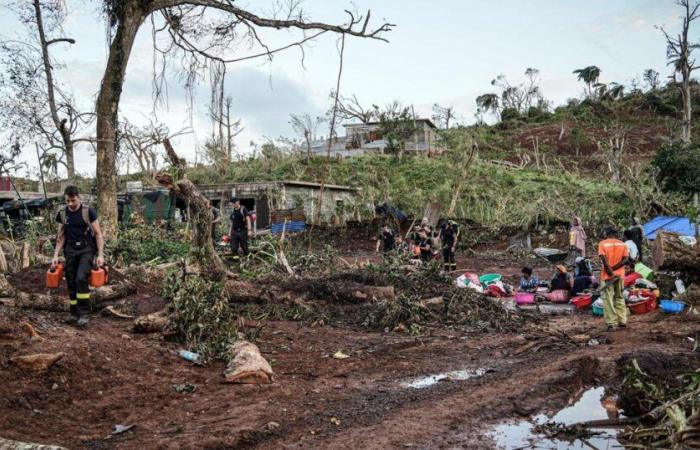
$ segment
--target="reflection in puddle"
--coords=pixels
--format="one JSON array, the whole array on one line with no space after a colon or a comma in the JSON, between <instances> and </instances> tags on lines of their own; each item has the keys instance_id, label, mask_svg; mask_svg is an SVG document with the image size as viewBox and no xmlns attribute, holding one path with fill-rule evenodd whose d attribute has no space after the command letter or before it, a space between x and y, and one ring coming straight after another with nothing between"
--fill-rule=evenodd
<instances>
[{"instance_id":1,"label":"reflection in puddle","mask_svg":"<svg viewBox=\"0 0 700 450\"><path fill-rule=\"evenodd\" d=\"M460 381L484 375L489 370L484 368L480 368L473 370L457 370L428 376L415 379L411 381L402 383L403 387L415 388L418 389L430 387L442 381Z\"/></svg>"},{"instance_id":2,"label":"reflection in puddle","mask_svg":"<svg viewBox=\"0 0 700 450\"><path fill-rule=\"evenodd\" d=\"M549 421L561 423L568 425L592 420L609 419L609 413L601 402L604 394L604 387L600 387L587 390L575 404L560 411L550 419L544 414L538 415L531 420L499 425L495 427L492 436L500 449L512 450L517 449L588 449L595 448L600 450L622 448L621 444L616 440L616 429L590 429L594 432L603 433L587 439L583 442L579 440L571 443L563 441L548 439L534 434L532 429L535 424L541 424Z\"/></svg>"}]
</instances>

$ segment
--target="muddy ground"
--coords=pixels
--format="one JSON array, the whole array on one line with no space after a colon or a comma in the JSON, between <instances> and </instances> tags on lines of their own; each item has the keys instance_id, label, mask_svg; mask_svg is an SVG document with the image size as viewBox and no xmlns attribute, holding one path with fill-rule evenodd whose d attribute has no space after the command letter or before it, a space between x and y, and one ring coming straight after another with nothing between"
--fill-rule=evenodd
<instances>
[{"instance_id":1,"label":"muddy ground","mask_svg":"<svg viewBox=\"0 0 700 450\"><path fill-rule=\"evenodd\" d=\"M632 317L628 330L605 334L603 321L587 312L571 316L550 317L541 328L521 334L465 334L447 328L428 328L421 336L367 331L357 327L317 326L299 322L262 321L258 344L275 371L275 383L264 386L231 385L223 383L223 362L199 368L175 355L180 346L157 335L131 334L130 322L97 315L86 331L62 324L62 314L12 309L0 305L0 437L77 448L375 448L495 448L489 433L495 424L563 408L589 387L605 385L613 392L621 381L617 360L640 351L695 358L689 338L696 338L700 324L690 316L666 316L658 312ZM534 262L540 275L548 276L552 269L543 262L500 254L494 248L475 257L460 256L459 268L483 273L495 270L515 278L524 262ZM36 375L22 371L9 360L15 355L62 351L67 355L44 374ZM419 390L406 384L421 377L460 369L485 371L467 380L445 380ZM32 342L18 324L24 321L31 323L45 340ZM360 247L346 258L376 258L368 248ZM136 425L125 433L112 435L113 427L117 425ZM178 392L176 387L188 384L196 386L194 392ZM153 302L150 294L140 293L135 302ZM590 346L582 335L607 343ZM340 350L350 358L336 359L331 356Z\"/></svg>"}]
</instances>

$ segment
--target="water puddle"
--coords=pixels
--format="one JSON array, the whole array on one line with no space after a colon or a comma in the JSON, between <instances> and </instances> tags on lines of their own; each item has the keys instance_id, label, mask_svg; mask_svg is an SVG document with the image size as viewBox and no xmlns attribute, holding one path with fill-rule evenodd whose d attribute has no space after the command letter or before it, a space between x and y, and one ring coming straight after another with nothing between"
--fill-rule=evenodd
<instances>
[{"instance_id":1,"label":"water puddle","mask_svg":"<svg viewBox=\"0 0 700 450\"><path fill-rule=\"evenodd\" d=\"M404 387L419 389L430 387L440 382L447 381L460 381L482 376L490 370L482 367L478 369L472 369L458 370L441 373L418 378L401 384Z\"/></svg>"},{"instance_id":2,"label":"water puddle","mask_svg":"<svg viewBox=\"0 0 700 450\"><path fill-rule=\"evenodd\" d=\"M601 450L624 448L616 439L617 430L608 428L604 429L589 429L593 432L601 433L583 440L577 440L571 442L555 439L549 439L536 433L533 429L536 425L546 423L551 421L568 425L593 420L608 419L614 417L616 411L606 409L601 402L604 396L604 387L598 387L587 390L576 403L561 410L550 418L543 414L538 415L531 420L497 425L491 435L496 442L499 449L511 450L520 449L589 449L593 448Z\"/></svg>"}]
</instances>

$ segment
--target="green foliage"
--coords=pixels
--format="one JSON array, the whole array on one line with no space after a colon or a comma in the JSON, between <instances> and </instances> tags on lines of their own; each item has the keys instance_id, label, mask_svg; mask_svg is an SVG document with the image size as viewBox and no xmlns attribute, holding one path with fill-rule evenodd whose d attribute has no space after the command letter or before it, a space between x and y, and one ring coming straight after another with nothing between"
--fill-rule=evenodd
<instances>
[{"instance_id":1,"label":"green foliage","mask_svg":"<svg viewBox=\"0 0 700 450\"><path fill-rule=\"evenodd\" d=\"M700 143L694 142L689 145L678 142L674 143L663 145L652 162L652 165L659 170L659 180L662 186L665 191L676 192L689 195L700 192Z\"/></svg>"},{"instance_id":2,"label":"green foliage","mask_svg":"<svg viewBox=\"0 0 700 450\"><path fill-rule=\"evenodd\" d=\"M231 311L228 300L225 296L222 284L197 275L188 275L177 272L171 272L165 279L162 296L168 303L166 311L171 319L171 327L182 339L187 348L202 355L205 361L215 359L226 359L231 345L239 337L235 322L236 315Z\"/></svg>"},{"instance_id":3,"label":"green foliage","mask_svg":"<svg viewBox=\"0 0 700 450\"><path fill-rule=\"evenodd\" d=\"M120 231L118 239L111 251L113 258L120 258L127 264L149 262L164 262L176 260L185 257L190 249L190 240L183 237L181 231L170 230L154 224L136 224Z\"/></svg>"},{"instance_id":4,"label":"green foliage","mask_svg":"<svg viewBox=\"0 0 700 450\"><path fill-rule=\"evenodd\" d=\"M387 144L387 150L392 151L396 151L401 150L404 143L413 137L416 127L413 115L409 107L401 107L398 103L394 103L378 113L379 124L382 135Z\"/></svg>"},{"instance_id":5,"label":"green foliage","mask_svg":"<svg viewBox=\"0 0 700 450\"><path fill-rule=\"evenodd\" d=\"M500 118L501 116L501 121L506 122L511 121L515 121L520 120L521 116L517 109L513 108L505 108L501 113Z\"/></svg>"}]
</instances>

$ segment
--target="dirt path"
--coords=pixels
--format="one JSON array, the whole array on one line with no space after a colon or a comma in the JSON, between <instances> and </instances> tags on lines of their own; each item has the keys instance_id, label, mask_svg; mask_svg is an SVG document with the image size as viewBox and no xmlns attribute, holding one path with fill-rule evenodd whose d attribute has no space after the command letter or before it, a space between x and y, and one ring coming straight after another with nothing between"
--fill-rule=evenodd
<instances>
[{"instance_id":1,"label":"dirt path","mask_svg":"<svg viewBox=\"0 0 700 450\"><path fill-rule=\"evenodd\" d=\"M395 333L370 333L355 329L311 326L289 322L264 322L259 345L277 373L273 385L259 387L224 385L221 363L205 368L194 367L174 354L179 347L156 336L130 334L128 323L97 316L89 331L79 331L61 324L59 315L19 312L4 308L0 312L0 437L81 448L229 448L255 446L263 448L345 448L448 447L493 448L494 444L487 435L491 423L562 407L586 387L615 381L615 360L623 354L641 349L662 352L690 352L689 336L696 336L697 323L655 313L634 317L629 330L603 336L601 319L586 315L552 318L548 331L526 335L462 335L446 330L433 329L418 338ZM8 360L17 354L62 351L67 355L45 375L25 374ZM404 384L423 376L461 369L489 369L485 374L461 381L443 381L419 390ZM577 346L555 333L559 330L571 336L583 334L610 338L611 343L592 347ZM16 325L23 320L32 322L46 340L32 343ZM114 424L136 424L133 430L117 436L110 435ZM197 385L194 393L178 393L173 386L188 383ZM328 357L339 349L351 357L341 360ZM539 344L527 350L527 343L535 341Z\"/></svg>"}]
</instances>

